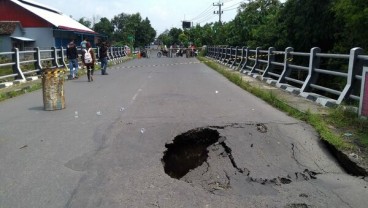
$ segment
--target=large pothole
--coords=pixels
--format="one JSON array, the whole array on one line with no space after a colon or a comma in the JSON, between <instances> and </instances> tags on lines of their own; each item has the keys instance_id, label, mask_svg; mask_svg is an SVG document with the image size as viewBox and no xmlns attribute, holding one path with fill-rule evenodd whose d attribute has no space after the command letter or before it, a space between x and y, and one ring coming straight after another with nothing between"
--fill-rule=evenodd
<instances>
[{"instance_id":1,"label":"large pothole","mask_svg":"<svg viewBox=\"0 0 368 208\"><path fill-rule=\"evenodd\" d=\"M270 135L268 126L264 124L231 124L223 126L211 126L198 128L190 130L175 137L172 143L165 144L166 150L163 156L162 161L165 173L171 177L202 188L212 194L220 195L233 194L239 194L244 197L250 194L262 195L263 194L275 195L282 186L291 186L289 184L316 179L319 172L307 169L298 159L295 145L285 145L280 148L281 142ZM291 160L285 169L274 167L280 164L286 164L278 158ZM300 204L292 204L291 207L298 207ZM277 158L270 162L268 158Z\"/></svg>"},{"instance_id":2,"label":"large pothole","mask_svg":"<svg viewBox=\"0 0 368 208\"><path fill-rule=\"evenodd\" d=\"M206 128L200 128L191 130L175 137L173 143L167 144L165 146L167 149L164 154L162 161L164 165L164 170L166 174L175 179L179 179L186 175L189 171L196 168L200 166L207 161L208 156L208 152L207 148L211 145L219 141L220 135L217 131L212 129Z\"/></svg>"}]
</instances>

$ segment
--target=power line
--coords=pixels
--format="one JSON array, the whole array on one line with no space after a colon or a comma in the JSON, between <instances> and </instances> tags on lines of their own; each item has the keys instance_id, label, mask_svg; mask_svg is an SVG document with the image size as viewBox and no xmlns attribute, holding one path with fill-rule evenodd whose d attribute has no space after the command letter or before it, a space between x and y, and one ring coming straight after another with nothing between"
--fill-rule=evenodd
<instances>
[{"instance_id":1,"label":"power line","mask_svg":"<svg viewBox=\"0 0 368 208\"><path fill-rule=\"evenodd\" d=\"M200 22L197 23L200 24L204 22L206 22L214 18L216 16L209 16L208 18Z\"/></svg>"},{"instance_id":2,"label":"power line","mask_svg":"<svg viewBox=\"0 0 368 208\"><path fill-rule=\"evenodd\" d=\"M241 1L239 2L234 4L223 9L225 11L233 10L234 9L234 5L236 9L237 8L241 5L240 4L245 2L246 1Z\"/></svg>"},{"instance_id":3,"label":"power line","mask_svg":"<svg viewBox=\"0 0 368 208\"><path fill-rule=\"evenodd\" d=\"M199 18L210 11L212 7L212 5L209 6L209 7L205 9L205 10L195 17L190 20L192 21Z\"/></svg>"},{"instance_id":4,"label":"power line","mask_svg":"<svg viewBox=\"0 0 368 208\"><path fill-rule=\"evenodd\" d=\"M212 12L208 14L204 16L203 16L196 21L196 22L200 22L201 23L208 20L209 19L214 17L213 13Z\"/></svg>"}]
</instances>

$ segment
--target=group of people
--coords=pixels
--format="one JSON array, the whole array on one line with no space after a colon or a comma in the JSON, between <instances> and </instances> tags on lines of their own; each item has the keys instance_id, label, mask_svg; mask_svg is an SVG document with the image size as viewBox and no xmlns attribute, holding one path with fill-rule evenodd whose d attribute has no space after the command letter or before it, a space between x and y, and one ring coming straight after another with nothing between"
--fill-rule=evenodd
<instances>
[{"instance_id":1,"label":"group of people","mask_svg":"<svg viewBox=\"0 0 368 208\"><path fill-rule=\"evenodd\" d=\"M81 54L83 69L85 66L87 70L87 74L88 82L94 81L93 80L94 68L96 61L96 56L90 42L88 42L86 38L81 42L80 46L81 48ZM78 61L79 59L77 47L73 40L68 44L67 49L67 57L69 61L70 77L70 79L78 79L78 68L79 70ZM109 75L106 71L108 62L108 47L105 41L103 41L100 46L99 49L99 57L101 64L101 74L104 75Z\"/></svg>"}]
</instances>

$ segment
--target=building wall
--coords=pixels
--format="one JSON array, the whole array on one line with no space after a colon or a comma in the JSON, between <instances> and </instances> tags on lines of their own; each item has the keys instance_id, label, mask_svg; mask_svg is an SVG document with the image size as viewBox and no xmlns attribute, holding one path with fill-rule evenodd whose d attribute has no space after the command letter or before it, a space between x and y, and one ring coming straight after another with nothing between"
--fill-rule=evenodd
<instances>
[{"instance_id":1,"label":"building wall","mask_svg":"<svg viewBox=\"0 0 368 208\"><path fill-rule=\"evenodd\" d=\"M62 37L54 37L53 30L55 25L53 25L29 11L12 2L8 0L0 0L0 21L19 21L23 27L25 33L22 35L16 35L19 36L30 38L35 40L34 45L42 49L50 49L51 47L55 47L59 48L62 47L66 47L67 43L72 39L69 36L68 38ZM2 36L0 49L3 50L2 48L11 50L12 46L9 47L9 41L11 43L11 39ZM75 31L71 30L69 31L76 34L74 38L78 45L82 39L78 34L85 34ZM90 35L89 40L94 46L94 35Z\"/></svg>"},{"instance_id":2,"label":"building wall","mask_svg":"<svg viewBox=\"0 0 368 208\"><path fill-rule=\"evenodd\" d=\"M7 35L0 35L0 52L10 52L12 48L11 38Z\"/></svg>"},{"instance_id":3,"label":"building wall","mask_svg":"<svg viewBox=\"0 0 368 208\"><path fill-rule=\"evenodd\" d=\"M25 32L25 37L30 38L36 40L35 45L35 46L40 48L41 49L50 49L51 47L55 47L55 41L53 36L53 32L52 28L24 28Z\"/></svg>"},{"instance_id":4,"label":"building wall","mask_svg":"<svg viewBox=\"0 0 368 208\"><path fill-rule=\"evenodd\" d=\"M3 21L20 21L23 27L52 27L52 25L46 21L34 14L10 1L6 0L0 0L0 20Z\"/></svg>"}]
</instances>

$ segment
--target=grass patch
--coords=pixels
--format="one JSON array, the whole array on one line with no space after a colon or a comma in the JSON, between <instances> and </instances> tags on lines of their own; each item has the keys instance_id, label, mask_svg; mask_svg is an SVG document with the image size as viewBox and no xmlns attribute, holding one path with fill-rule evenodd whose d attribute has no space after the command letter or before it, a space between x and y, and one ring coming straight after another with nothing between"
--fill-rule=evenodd
<instances>
[{"instance_id":1,"label":"grass patch","mask_svg":"<svg viewBox=\"0 0 368 208\"><path fill-rule=\"evenodd\" d=\"M20 88L16 90L5 92L0 92L0 101L3 101L7 99L11 98L31 92L38 90L42 88L42 83L35 83L26 87Z\"/></svg>"},{"instance_id":2,"label":"grass patch","mask_svg":"<svg viewBox=\"0 0 368 208\"><path fill-rule=\"evenodd\" d=\"M288 105L285 101L281 100L275 95L270 91L255 87L246 82L242 80L242 76L238 73L234 71L231 71L220 65L214 62L207 61L207 59L203 57L198 57L199 60L204 61L206 65L215 70L224 76L229 80L243 89L251 93L265 101L276 108L284 112L293 117L306 122L315 128L318 133L322 139L328 142L333 145L338 149L343 150L349 150L353 148L353 145L345 140L342 135L331 130L331 125L336 124L339 126L357 126L361 127L360 130L363 130L368 123L360 123L362 120L357 118L356 113L354 118L352 117L352 113L349 117L344 114L337 114L342 111L337 110L327 115L319 115L308 112L304 113ZM363 141L364 142L360 142L368 147L368 133Z\"/></svg>"}]
</instances>

